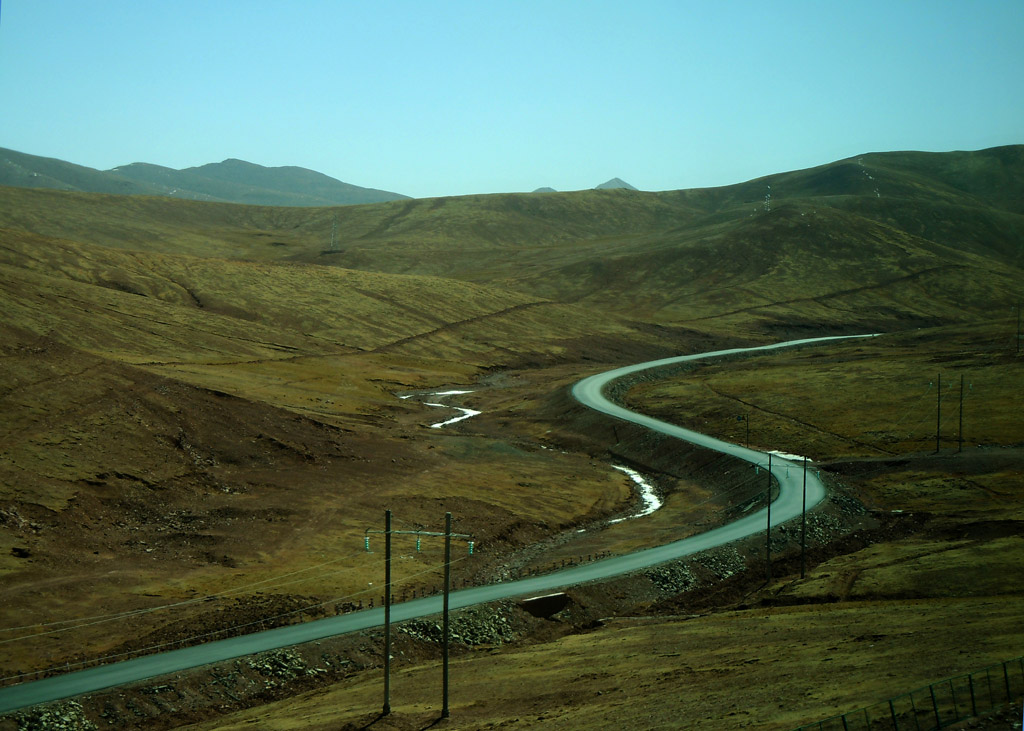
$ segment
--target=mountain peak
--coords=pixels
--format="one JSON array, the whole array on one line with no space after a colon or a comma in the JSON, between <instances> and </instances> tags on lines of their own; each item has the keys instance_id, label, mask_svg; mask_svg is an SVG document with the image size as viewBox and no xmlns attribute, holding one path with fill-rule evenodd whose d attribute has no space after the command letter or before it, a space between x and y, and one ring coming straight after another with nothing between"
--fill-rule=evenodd
<instances>
[{"instance_id":1,"label":"mountain peak","mask_svg":"<svg viewBox=\"0 0 1024 731\"><path fill-rule=\"evenodd\" d=\"M259 170L271 170L274 168L268 168L261 165L236 158L228 158L218 163L209 163L190 169L199 170L206 170L222 168L240 170L254 171Z\"/></svg>"},{"instance_id":2,"label":"mountain peak","mask_svg":"<svg viewBox=\"0 0 1024 731\"><path fill-rule=\"evenodd\" d=\"M597 186L594 189L620 189L637 190L635 187L628 183L617 177L615 177Z\"/></svg>"}]
</instances>

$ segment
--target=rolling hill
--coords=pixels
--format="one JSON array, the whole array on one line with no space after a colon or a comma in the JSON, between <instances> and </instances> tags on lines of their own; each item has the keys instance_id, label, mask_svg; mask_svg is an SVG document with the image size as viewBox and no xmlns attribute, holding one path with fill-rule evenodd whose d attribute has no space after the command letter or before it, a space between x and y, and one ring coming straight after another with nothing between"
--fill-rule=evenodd
<instances>
[{"instance_id":1,"label":"rolling hill","mask_svg":"<svg viewBox=\"0 0 1024 731\"><path fill-rule=\"evenodd\" d=\"M235 159L179 170L146 163L134 163L102 171L50 158L36 156L0 148L0 185L126 195L156 195L195 200L278 206L320 206L364 204L407 198L399 194L351 185L314 171L294 166L270 168Z\"/></svg>"},{"instance_id":2,"label":"rolling hill","mask_svg":"<svg viewBox=\"0 0 1024 731\"><path fill-rule=\"evenodd\" d=\"M1011 530L1020 513L1006 459L985 462L994 450L1020 448L1014 400L1018 361L1003 347L1024 269L1024 145L975 152L870 154L722 188L647 193L622 187L563 193L507 194L306 207L254 205L264 193L327 200L345 185L297 168L266 169L236 160L182 171L137 164L107 173L12 153L0 167L17 186L0 186L0 409L0 586L11 599L0 608L0 629L147 609L113 624L80 622L7 644L2 675L174 642L307 608L309 616L370 598L381 566L361 543L384 509L399 504L405 525L432 525L449 509L482 548L456 570L460 581L507 576L510 566L541 567L543 561L661 538L697 516L702 525L723 515L683 468L665 469L660 446L582 417L564 398L565 385L601 368L694 350L802 336L873 331L897 334L826 355L795 355L769 370L709 369L705 377L636 385L629 398L699 428L735 429L737 408L755 410L767 448L776 437L839 462L846 496L876 505L878 552L860 558L869 574L893 571L884 553L892 540L922 563L945 551L945 538ZM952 464L894 451L918 448L924 437L888 433L897 425L932 419L920 373L968 366L977 375L980 403L993 414L964 477L934 476ZM629 506L631 483L606 463L614 453L656 471L671 516L610 547L598 531L577 534ZM476 390L464 398L485 413L450 430L425 428L433 417L413 396L456 384ZM772 587L783 599L830 607L841 580L822 573L806 588ZM437 555L407 551L400 567L420 591L438 578ZM690 616L691 595L631 595L643 610ZM181 195L245 198L251 205L166 197L181 182ZM891 513L909 498L921 514L897 525ZM900 477L858 465L882 453ZM799 410L811 401L830 418L818 428ZM898 542L929 524L927 547ZM822 545L820 558L856 575ZM586 600L610 613L610 594ZM735 598L761 589L729 583ZM850 389L835 386L848 361ZM859 408L871 411L871 427L854 418ZM317 569L337 558L345 571ZM1012 577L1016 558L999 552ZM855 405L853 392L877 388Z\"/></svg>"},{"instance_id":3,"label":"rolling hill","mask_svg":"<svg viewBox=\"0 0 1024 731\"><path fill-rule=\"evenodd\" d=\"M127 249L335 267L388 274L427 275L491 286L547 301L599 308L642 322L714 330L772 332L784 327L888 329L961 320L1017 300L1015 278L1024 261L1023 192L1018 172L1024 166L1019 146L969 153L891 153L870 155L723 188L649 193L620 189L538 194L510 194L396 201L364 207L294 209L176 202L140 197L70 195L56 192L5 189L0 225L41 235ZM772 209L764 210L764 191L771 184ZM333 221L337 220L338 244L330 250Z\"/></svg>"}]
</instances>

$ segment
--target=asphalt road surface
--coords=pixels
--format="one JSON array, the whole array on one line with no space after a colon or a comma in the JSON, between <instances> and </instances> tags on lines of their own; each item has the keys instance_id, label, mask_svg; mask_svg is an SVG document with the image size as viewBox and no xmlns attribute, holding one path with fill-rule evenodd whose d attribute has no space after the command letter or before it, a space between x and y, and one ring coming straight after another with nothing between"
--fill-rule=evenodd
<instances>
[{"instance_id":1,"label":"asphalt road surface","mask_svg":"<svg viewBox=\"0 0 1024 731\"><path fill-rule=\"evenodd\" d=\"M246 655L272 650L383 625L383 608L376 608L236 637L82 670L0 689L0 713L185 670ZM767 517L765 508L727 525L675 542L534 577L451 592L449 605L452 610L491 601L533 595L586 582L611 578L726 544L765 530ZM797 340L753 348L739 348L664 359L621 368L586 378L573 386L573 396L585 405L610 415L707 448L728 454L767 469L770 455L663 422L622 408L604 398L601 390L612 380L642 370L694 360L813 344L859 336L840 336ZM794 462L773 455L771 469L781 488L772 506L772 526L801 515L803 496L803 469ZM391 605L392 623L442 612L441 596L418 599ZM824 499L825 489L814 471L807 470L807 509Z\"/></svg>"}]
</instances>

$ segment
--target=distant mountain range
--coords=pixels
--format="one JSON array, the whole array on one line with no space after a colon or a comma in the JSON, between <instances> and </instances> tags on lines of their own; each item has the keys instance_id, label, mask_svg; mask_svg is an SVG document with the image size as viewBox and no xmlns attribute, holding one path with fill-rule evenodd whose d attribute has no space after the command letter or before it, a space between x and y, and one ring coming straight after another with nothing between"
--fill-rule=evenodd
<instances>
[{"instance_id":1,"label":"distant mountain range","mask_svg":"<svg viewBox=\"0 0 1024 731\"><path fill-rule=\"evenodd\" d=\"M278 206L330 206L374 203L411 198L402 194L352 185L315 171L295 166L267 167L236 159L178 170L153 164L137 162L102 171L53 158L41 157L0 147L0 185L29 188L46 188L71 191L131 195L153 195L205 201ZM617 177L594 187L597 189L638 189ZM556 192L554 188L542 187L532 192Z\"/></svg>"},{"instance_id":2,"label":"distant mountain range","mask_svg":"<svg viewBox=\"0 0 1024 731\"><path fill-rule=\"evenodd\" d=\"M638 190L637 188L617 177L616 177L594 187L594 189L617 189ZM538 193L550 193L557 192L556 189L544 186L531 192Z\"/></svg>"},{"instance_id":3,"label":"distant mountain range","mask_svg":"<svg viewBox=\"0 0 1024 731\"><path fill-rule=\"evenodd\" d=\"M295 166L267 167L235 159L179 170L146 163L134 163L103 171L51 158L36 156L0 148L0 185L115 194L167 196L195 200L278 206L330 206L375 203L409 198L401 194L348 184L318 172Z\"/></svg>"}]
</instances>

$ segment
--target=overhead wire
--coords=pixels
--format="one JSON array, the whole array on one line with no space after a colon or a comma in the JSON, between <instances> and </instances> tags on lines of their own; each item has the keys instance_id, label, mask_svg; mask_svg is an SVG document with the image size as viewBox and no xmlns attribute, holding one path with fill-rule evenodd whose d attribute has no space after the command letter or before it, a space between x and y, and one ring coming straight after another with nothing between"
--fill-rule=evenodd
<instances>
[{"instance_id":1,"label":"overhead wire","mask_svg":"<svg viewBox=\"0 0 1024 731\"><path fill-rule=\"evenodd\" d=\"M358 597L370 593L376 593L377 589L364 588L358 591L278 614L252 621L229 626L175 640L128 651L70 663L64 663L35 671L0 677L0 681L8 681L63 669L94 664L147 653L188 643L195 644L194 640L200 640L244 628L263 624ZM411 580L428 573L432 573L444 568L446 562L441 562L408 576L397 582L393 581L392 585L406 583ZM463 556L448 562L449 566L462 562L469 557Z\"/></svg>"},{"instance_id":2,"label":"overhead wire","mask_svg":"<svg viewBox=\"0 0 1024 731\"><path fill-rule=\"evenodd\" d=\"M58 633L130 617L203 602L244 592L258 586L268 585L263 588L274 588L310 580L317 577L306 577L288 582L269 583L279 579L314 570L361 555L363 552L358 552L309 567L212 594L157 606L87 617L32 624L0 629L0 632L8 632L38 627L49 627L78 622L70 627L0 640L0 644L5 644L23 639ZM355 570L359 567L353 567L330 573L330 576Z\"/></svg>"}]
</instances>

